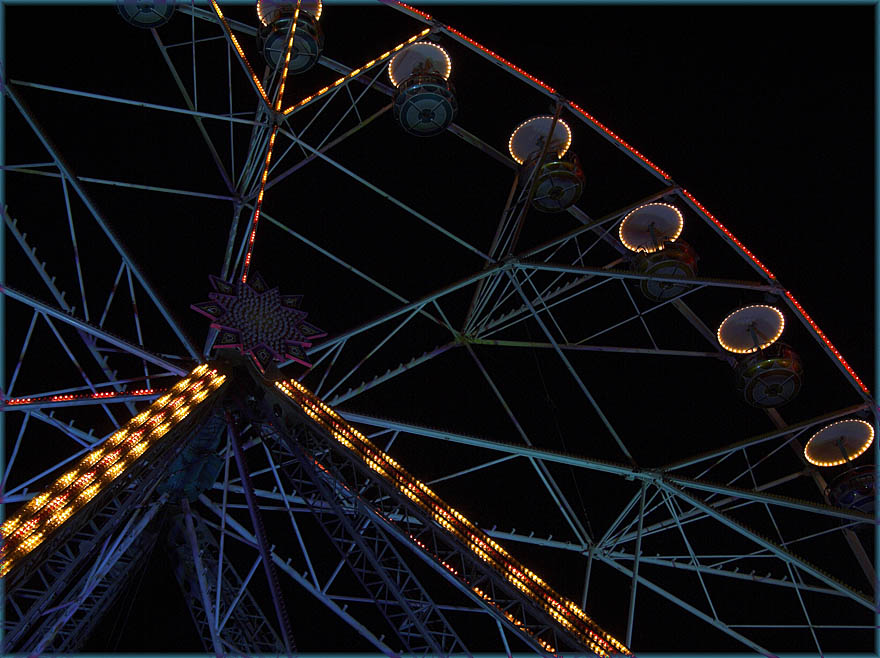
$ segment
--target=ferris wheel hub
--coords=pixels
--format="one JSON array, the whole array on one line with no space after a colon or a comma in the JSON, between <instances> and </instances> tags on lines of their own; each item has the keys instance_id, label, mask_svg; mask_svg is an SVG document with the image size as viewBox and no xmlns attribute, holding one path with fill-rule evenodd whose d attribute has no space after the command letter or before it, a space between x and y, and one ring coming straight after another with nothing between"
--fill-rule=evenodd
<instances>
[{"instance_id":1,"label":"ferris wheel hub","mask_svg":"<svg viewBox=\"0 0 880 658\"><path fill-rule=\"evenodd\" d=\"M209 293L210 301L192 305L192 309L210 319L212 328L218 330L211 349L234 349L250 357L261 373L273 364L288 358L304 365L309 366L304 348L311 347L312 340L326 336L325 332L305 320L308 314L300 309L302 295L281 295L277 287L270 288L258 273L252 273L248 281L228 282L214 276L209 277L215 292Z\"/></svg>"}]
</instances>

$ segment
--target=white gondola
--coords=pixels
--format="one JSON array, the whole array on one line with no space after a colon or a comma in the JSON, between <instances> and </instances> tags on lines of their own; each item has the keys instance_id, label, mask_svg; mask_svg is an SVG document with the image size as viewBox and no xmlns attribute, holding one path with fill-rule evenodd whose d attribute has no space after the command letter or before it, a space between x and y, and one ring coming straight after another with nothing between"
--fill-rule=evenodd
<instances>
[{"instance_id":1,"label":"white gondola","mask_svg":"<svg viewBox=\"0 0 880 658\"><path fill-rule=\"evenodd\" d=\"M690 245L678 239L683 229L683 215L679 209L669 204L657 202L642 205L628 213L621 222L618 231L620 241L632 254L633 269L643 274L666 279L688 279L696 275L698 257ZM653 279L642 279L640 286L642 293L648 298L655 301L664 301L682 294L689 286L684 283Z\"/></svg>"},{"instance_id":2,"label":"white gondola","mask_svg":"<svg viewBox=\"0 0 880 658\"><path fill-rule=\"evenodd\" d=\"M571 142L571 130L561 118L554 121L553 116L537 116L521 123L511 134L508 145L511 156L522 168L520 176L523 185L535 184L532 194L532 206L543 212L559 212L571 207L581 196L585 183L585 177L577 157L569 149ZM544 149L549 137L550 145Z\"/></svg>"},{"instance_id":3,"label":"white gondola","mask_svg":"<svg viewBox=\"0 0 880 658\"><path fill-rule=\"evenodd\" d=\"M324 36L318 22L322 12L322 0L300 1L299 14L296 13L297 2L273 0L258 0L257 5L257 12L261 25L258 35L258 43L265 59L270 67L274 69L281 65L285 57L292 27L296 17L293 45L288 66L288 74L296 74L305 72L314 66L322 53L324 42Z\"/></svg>"},{"instance_id":4,"label":"white gondola","mask_svg":"<svg viewBox=\"0 0 880 658\"><path fill-rule=\"evenodd\" d=\"M417 42L401 51L389 63L388 70L389 78L395 87L393 113L405 131L416 136L431 136L443 132L453 122L458 107L453 88L448 79L451 72L451 61L446 51L435 43Z\"/></svg>"},{"instance_id":5,"label":"white gondola","mask_svg":"<svg viewBox=\"0 0 880 658\"><path fill-rule=\"evenodd\" d=\"M785 326L784 316L776 307L765 305L751 305L737 310L728 315L718 328L717 337L720 345L729 352L738 355L735 371L737 389L748 404L756 407L769 408L781 406L791 401L799 393L803 380L803 367L799 358L792 348L778 341Z\"/></svg>"}]
</instances>

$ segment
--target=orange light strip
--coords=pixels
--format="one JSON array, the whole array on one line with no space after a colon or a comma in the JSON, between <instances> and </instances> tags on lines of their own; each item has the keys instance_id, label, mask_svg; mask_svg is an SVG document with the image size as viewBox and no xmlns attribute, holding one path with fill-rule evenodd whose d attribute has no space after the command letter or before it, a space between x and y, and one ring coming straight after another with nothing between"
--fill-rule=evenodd
<instances>
[{"instance_id":1,"label":"orange light strip","mask_svg":"<svg viewBox=\"0 0 880 658\"><path fill-rule=\"evenodd\" d=\"M821 339L862 391L870 396L870 391L839 351L835 347L792 294L789 290L785 290L785 295L791 302L817 335Z\"/></svg>"},{"instance_id":2,"label":"orange light strip","mask_svg":"<svg viewBox=\"0 0 880 658\"><path fill-rule=\"evenodd\" d=\"M392 49L371 60L340 78L330 85L325 87L284 110L283 114L286 116L292 112L340 85L373 66L384 61L391 56L405 47L430 33L431 29L426 28L406 41L396 46Z\"/></svg>"},{"instance_id":3,"label":"orange light strip","mask_svg":"<svg viewBox=\"0 0 880 658\"><path fill-rule=\"evenodd\" d=\"M202 364L143 412L134 417L105 441L80 460L74 468L60 477L42 493L34 497L14 516L6 520L0 527L3 542L0 546L0 578L6 575L15 564L40 544L56 529L123 472L152 445L186 417L188 413L223 383L226 377Z\"/></svg>"},{"instance_id":4,"label":"orange light strip","mask_svg":"<svg viewBox=\"0 0 880 658\"><path fill-rule=\"evenodd\" d=\"M244 265L241 281L246 283L253 252L256 233L265 191L265 187L268 175L271 158L275 140L279 126L275 125L271 134L265 160L261 179L260 188L255 207Z\"/></svg>"},{"instance_id":5,"label":"orange light strip","mask_svg":"<svg viewBox=\"0 0 880 658\"><path fill-rule=\"evenodd\" d=\"M301 4L301 0L297 0L290 37L286 49L286 55L281 75L281 79L277 94L276 100L274 108L276 112L280 112L288 70L297 24Z\"/></svg>"},{"instance_id":6,"label":"orange light strip","mask_svg":"<svg viewBox=\"0 0 880 658\"><path fill-rule=\"evenodd\" d=\"M430 489L411 475L389 456L377 448L362 434L350 426L331 408L295 380L288 382L276 382L276 386L296 403L310 418L328 431L332 437L359 456L369 467L395 486L407 497L427 512L438 525L452 534L477 557L537 603L544 611L598 654L604 656L617 652L632 655L624 645L600 628L574 603L558 594L536 574L516 561L509 553L462 515L444 502ZM498 605L477 588L471 588L480 596L493 605ZM546 650L551 652L555 649L540 638L534 637ZM510 620L522 631L532 633L520 622ZM427 550L421 542L416 542L422 549Z\"/></svg>"},{"instance_id":7,"label":"orange light strip","mask_svg":"<svg viewBox=\"0 0 880 658\"><path fill-rule=\"evenodd\" d=\"M216 14L224 28L229 38L239 55L246 68L251 76L256 87L266 104L270 105L269 99L259 79L250 65L244 52L224 16L216 0L210 0L213 8Z\"/></svg>"},{"instance_id":8,"label":"orange light strip","mask_svg":"<svg viewBox=\"0 0 880 658\"><path fill-rule=\"evenodd\" d=\"M94 393L84 394L61 394L49 396L35 397L19 397L6 400L4 404L11 406L17 405L32 404L78 400L96 400L111 399L121 397L134 397L147 396L163 392L167 389L138 389L129 391L102 391Z\"/></svg>"},{"instance_id":9,"label":"orange light strip","mask_svg":"<svg viewBox=\"0 0 880 658\"><path fill-rule=\"evenodd\" d=\"M252 221L241 281L246 283L253 254L256 233L261 211L273 149L279 127L277 123L273 128L270 138L262 173L259 191ZM286 49L286 54L274 107L275 112L279 112L281 108L288 70L301 3L301 0L297 0L290 37Z\"/></svg>"}]
</instances>

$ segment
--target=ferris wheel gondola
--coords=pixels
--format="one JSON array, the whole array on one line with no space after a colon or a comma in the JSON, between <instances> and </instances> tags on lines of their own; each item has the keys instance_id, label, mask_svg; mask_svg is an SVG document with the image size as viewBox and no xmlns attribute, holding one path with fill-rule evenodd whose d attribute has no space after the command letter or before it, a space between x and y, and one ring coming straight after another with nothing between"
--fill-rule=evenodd
<instances>
[{"instance_id":1,"label":"ferris wheel gondola","mask_svg":"<svg viewBox=\"0 0 880 658\"><path fill-rule=\"evenodd\" d=\"M765 305L751 305L737 310L727 316L718 328L717 337L720 345L729 352L739 355L735 369L737 389L747 402L753 406L764 408L778 407L791 401L800 391L803 378L803 368L800 358L792 348L778 341L785 326L784 316L776 307Z\"/></svg>"},{"instance_id":2,"label":"ferris wheel gondola","mask_svg":"<svg viewBox=\"0 0 880 658\"><path fill-rule=\"evenodd\" d=\"M294 74L302 73L312 68L320 58L324 45L324 36L319 24L323 8L321 0L307 0L299 3L299 9L296 3L289 0L258 0L257 5L257 12L261 25L258 34L258 42L266 62L273 69L277 69L284 59L290 33L294 32L293 46L287 73Z\"/></svg>"},{"instance_id":3,"label":"ferris wheel gondola","mask_svg":"<svg viewBox=\"0 0 880 658\"><path fill-rule=\"evenodd\" d=\"M457 114L458 106L454 90L449 80L451 72L451 60L447 52L440 46L430 42L417 42L407 47L391 59L388 66L389 77L395 88L393 99L393 114L405 131L416 136L430 136L440 134L451 124Z\"/></svg>"},{"instance_id":4,"label":"ferris wheel gondola","mask_svg":"<svg viewBox=\"0 0 880 658\"><path fill-rule=\"evenodd\" d=\"M744 411L736 400L714 395L711 422L717 423L703 436L701 427L689 445L686 406L675 407L682 400L680 370L672 367L653 370L634 361L686 358L707 389L724 392L711 375L719 357L733 363L739 392L751 404L779 418L776 408L790 401L799 390L803 375L800 357L778 340L784 326L782 311L741 309L727 318L713 341L712 330L706 327L730 299L751 288L769 295L779 291L777 283L760 277L770 272L685 191L671 184L670 177L580 108L571 104L542 82L455 30L416 10L392 3L420 23L407 29L408 41L399 43L404 37L385 38L372 45L372 37L381 30L365 32L364 44L353 44L351 39L334 42L352 45L350 52L328 53L322 62L323 36L318 22L322 5L318 2L264 1L258 3L258 15L232 7L226 22L214 2L215 12L180 2L177 9L194 17L191 37L189 23L175 20L162 35L165 43L192 47L172 49L174 66L194 60L192 86L186 74L176 81L185 95L217 81L217 46L224 45L229 65L229 84L220 85L225 94L228 87L230 109L214 115L213 97L200 91L188 114L195 113L197 128L208 127L195 137L206 141L210 155L229 187L198 188L206 180L181 180L172 192L186 194L188 187L199 190L183 203L201 204L209 193L211 205L231 202L236 216L228 235L228 251L222 277L212 279L215 291L197 308L209 317L216 335L207 336L204 351L189 344L185 332L179 332L180 344L145 322L143 336L140 322L157 308L169 325L164 330L177 330L176 320L161 305L161 297L141 279L135 263L119 245L128 243L141 247L164 284L160 292L171 296L173 308L183 309L202 296L201 283L209 252L220 262L222 255L208 237L183 258L171 258L171 249L186 242L182 226L159 226L161 213L156 214L156 235L164 230L176 239L163 242L163 249L149 252L125 214L118 224L121 240L110 239L123 257L117 284L127 274L133 312L129 316L117 299L107 317L84 321L77 310L65 305L63 312L53 314L52 303L35 306L32 317L15 316L16 333L29 336L28 321L37 324L38 332L44 318L70 323L83 344L70 344L84 365L81 371L105 373L94 388L73 375L52 369L52 391L39 388L49 377L27 380L28 367L35 360L31 351L22 350L24 391L13 398L0 397L0 406L22 421L7 474L12 473L3 492L9 509L18 513L14 505L61 505L32 519L19 519L12 578L6 582L16 604L33 619L17 625L7 620L10 647L43 647L49 634L30 637L31 630L53 626L73 609L80 619L92 599L49 601L51 588L45 586L64 559L82 560L94 552L76 550L89 541L110 538L119 529L124 543L135 536L122 530L127 522L145 529L143 537L155 539L148 516L169 504L169 534L173 559L182 567L175 571L198 627L199 640L219 654L232 635L254 654L285 652L283 614L279 620L263 613L281 608L275 592L266 593L265 584L277 585L271 572L305 598L314 595L331 608L329 616L336 624L340 619L352 625L367 646L391 654L464 655L463 645L446 628L438 612L429 624L420 616L444 608L410 587L396 602L416 605L415 614L390 629L398 635L404 650L371 632L383 624L381 619L368 633L342 601L366 608L374 603L397 615L393 600L388 607L395 579L402 574L408 586L422 574L406 571L406 561L435 569L424 582L459 588L453 594L467 600L467 606L458 606L454 613L475 624L491 621L491 631L500 633L498 646L507 646L508 639L518 640L541 654L569 653L557 639L573 632L578 639L577 652L605 656L629 652L624 644L598 628L587 614L610 620L617 635L628 640L634 626L640 651L652 648L648 625L634 622L661 616L666 624L666 610L688 619L704 602L701 587L705 575L706 597L740 587L755 587L755 614L772 613L778 590L807 592L807 598L831 592L831 606L818 608L802 635L813 632L813 624L832 623L827 610L841 602L853 607L863 604L860 593L836 586L830 575L818 586L814 582L795 582L790 573L799 574L811 565L796 561L799 545L788 528L806 519L804 534L818 532L822 542L833 531L820 527L824 513L846 526L873 527L865 521L873 500L874 472L866 468L840 473L826 492L832 506L815 504L823 495L791 502L791 498L774 496L778 489L764 497L765 488L782 486L803 474L799 445L797 449L797 473L780 470L784 455L775 453L793 434L780 431L728 449L726 442L740 439L742 428L732 426L741 417L762 415L757 410ZM486 225L440 211L445 198L455 198L460 207L476 207L476 195L467 195L471 180L461 180L459 167L442 167L443 176L454 182L420 206L419 194L405 181L421 177L440 161L434 152L461 146L462 162L469 156L483 164L487 153L509 183L511 168L517 173L499 227L499 248L485 250L477 228ZM422 39L449 39L442 42L458 60L467 64L455 70L463 90L465 83L482 84L500 69L513 75L524 99L536 90L556 106L556 114L528 119L511 134L508 146L515 165L503 153L504 125L517 126L519 106L513 104L508 124L501 125L502 133L492 136L492 122L452 125L459 105L450 82L451 59L445 48ZM524 439L534 436L558 410L560 429L565 435L590 436L592 440L571 450L540 434L529 448L507 442L505 430L485 415L491 437L482 439L465 413L458 414L462 434L440 431L426 425L444 422L429 415L429 403L447 403L462 392L466 405L473 398L482 414L500 402ZM315 327L286 343L279 327L280 312L290 317L305 315L299 310L299 296L280 295L277 300L254 271L246 284L240 264L250 262L264 191L268 196L255 258L280 281L301 279L320 321L334 327L329 341L312 344L319 331ZM108 418L129 418L122 406L164 401L167 383L204 374L204 382L193 380L192 388L174 395L178 408L139 410L146 431L183 419L155 440L177 441L161 461L136 442L138 427L121 433L110 428L111 443L100 443ZM583 164L592 172L602 171L603 163L624 155L634 180L647 172L658 189L637 193L638 185L621 192L622 201L605 199L604 187L580 202L586 181L579 159L570 148L573 141L583 145ZM70 472L70 463L76 464L77 496L97 492L92 508L109 500L124 506L117 512L87 518L60 496L42 502L34 473ZM331 539L345 556L357 554L358 542L373 542L369 548L390 560L368 573L362 560L337 581L334 573L327 582L317 540L328 527L339 530ZM570 514L569 496L583 485L597 487L593 501L620 503L618 521L608 525L612 517L590 521L600 528L600 536L580 530L579 513ZM463 247L479 258L479 268L462 272L455 254L443 254L433 240L408 241L406 222L415 217L424 225L457 239L455 248ZM652 439L674 425L683 439L676 444L686 455L687 462L644 469ZM329 226L320 219L337 215L348 177L362 183L382 200L373 205L352 193L359 219ZM343 77L311 87L312 74L288 85L287 97L281 91L279 68L293 36L290 73L304 71L317 63ZM758 518L755 508L767 508L785 518L775 557L753 553L756 540L762 551L776 548L775 539L757 536L745 527ZM79 260L65 271L83 290L83 304L108 292L98 285L106 254L90 259L85 277L79 273ZM74 450L59 456L38 455L46 464L30 469L31 454L17 460L35 445L49 453L56 445L41 444L40 421L75 442ZM724 633L722 641L737 641L754 650L762 640L759 631L724 625L731 622L724 612L712 617L701 615L712 633ZM636 385L650 381L654 385L642 400L646 409L660 398L671 405L656 413L633 413L633 404L604 409L602 397L636 399ZM438 278L469 275L454 292L466 292L475 280L487 292L467 310L461 299L436 285ZM482 365L483 353L500 347L535 352L536 379L525 376L532 358ZM819 347L861 383L809 317L795 315L800 306L789 296L795 327L818 331ZM387 284L373 270L389 253L382 250L393 242L390 255L403 258L413 250L424 249L431 257L401 266L392 259ZM456 366L452 385L443 358L430 361L448 350L459 348L477 363L476 373ZM436 149L422 149L426 142L408 140L396 127L372 119L391 108L404 132L421 137L445 132ZM256 35L269 71L253 64L232 34ZM689 234L710 262L707 278L697 279L695 251L681 240L686 212ZM774 578L742 578L740 568L759 558L780 572ZM534 547L540 577L506 552L509 545ZM498 470L477 484L487 486L484 495L473 497L463 479L481 467ZM215 381L192 365L209 359L220 370L210 376L229 377L229 387L207 390L209 380ZM399 366L371 379L372 368L404 344L409 353L401 357ZM91 455L119 444L126 450L117 466L101 460L93 473ZM747 473L757 477L754 488L742 481L739 468L728 476L726 470L740 453L752 461ZM432 351L420 342L437 329L452 331L451 342ZM595 559L592 591L564 577L582 569L586 556L588 573ZM628 623L625 605L616 605L613 595L602 598L603 589L631 588ZM253 511L268 518L267 530L285 526L279 535L270 532L272 543L262 541L258 521L245 517ZM569 211L541 224L537 231L525 217L532 209L543 212ZM716 267L720 247L732 247L740 269ZM199 149L190 149L184 129L193 129L188 117L172 144L187 145L186 159L191 166ZM664 613L634 598L650 582ZM607 431L628 456L603 454L600 438ZM158 142L134 145L129 156L147 163ZM527 512L547 494L557 503L545 517ZM156 191L168 194L167 181L135 188L144 200ZM93 184L92 193L112 209L115 196L98 183ZM632 296L627 282L636 279L645 298L658 302L648 307ZM684 577L692 576L696 598L677 598ZM572 468L572 480L557 488L553 479L557 468ZM293 567L298 563L284 560L290 556L306 565L309 549L316 558L312 574ZM25 257L33 260L33 252L23 233L16 233L14 221L6 221L19 244L26 246ZM763 620L775 633L797 633L776 618ZM847 456L870 448L870 442L841 443ZM681 552L680 538L699 560L684 563L675 557ZM264 112L266 98L290 104L285 111ZM407 319L365 347L362 345L389 326L386 318ZM78 192L83 179L72 175L62 179L64 195L70 186ZM528 412L546 398L550 411L529 419ZM500 459L476 462L478 451L501 451ZM726 542L724 563L713 562L715 543ZM256 499L246 500L246 472L251 471ZM826 415L821 421L788 418L804 427L829 419L828 408L815 410ZM37 162L23 146L15 152L17 162ZM439 497L442 488L444 500L478 508L459 513ZM400 396L392 387L418 367ZM331 176L308 178L322 164L333 168ZM271 230L299 240L292 244L267 237ZM252 78L246 84L232 85L240 67ZM117 584L127 582L118 574L129 556L107 576ZM148 543L137 538L132 555L143 557ZM538 472L524 475L518 468L528 458ZM229 127L228 145L223 132L212 127L215 121L225 121ZM638 432L618 432L612 425L638 424ZM480 202L492 197L488 170ZM373 576L388 576L367 593L353 588L373 585ZM414 550L406 559L395 564L394 550ZM642 343L633 340L632 326L646 329ZM381 205L391 201L404 212L403 219ZM575 381L545 377L552 367ZM367 395L348 405L348 400L370 390L372 399L358 408ZM386 63L393 89L379 81ZM59 530L66 533L47 541L38 533ZM231 461L239 444L245 453L241 464ZM299 257L312 247L323 255L314 259ZM38 269L35 289L51 279ZM361 385L342 386L350 376L362 376ZM427 351L408 362L414 344ZM549 528L556 536L532 524L563 525L564 529ZM87 175L89 159L73 154ZM401 152L407 153L407 161L420 166L401 167ZM363 617L369 625L377 615L373 607ZM505 189L487 213L500 209ZM527 226L518 249L515 245L524 220ZM91 579L74 579L69 582L90 587ZM822 440L809 443L811 454L821 448ZM241 147L240 136L248 130L251 140ZM6 306L29 303L27 294ZM634 271L620 270L620 262L628 260ZM65 642L84 633L80 629L62 638ZM489 115L475 103L474 117ZM415 460L406 453L419 440ZM55 108L45 104L40 110L50 117ZM143 453L138 470L126 470ZM82 248L80 255L92 258L94 249ZM821 570L808 571L813 579L823 579ZM432 651L429 640L450 651ZM415 407L406 402L419 395L422 403ZM145 28L151 19L129 20ZM353 54L355 46L368 45L364 53ZM170 114L172 121L188 113L184 110ZM365 172L358 157L369 154ZM414 325L431 321L430 332ZM409 475L397 459L424 480ZM292 523L298 541L288 541ZM427 178L436 190L441 177ZM603 358L611 363L611 370L601 370ZM129 189L122 185L110 188L120 194ZM423 642L410 652L406 642ZM119 374L102 361L107 355ZM475 510L487 525L472 520ZM508 532L500 523L521 526ZM22 279L27 266L12 273ZM704 454L718 455L712 462L704 461ZM234 260L235 243L240 245L238 262ZM521 614L527 607L535 613L527 618ZM98 427L97 436L81 427ZM479 635L462 623L465 634ZM623 377L626 368L639 378ZM76 208L70 218L72 239ZM115 283L105 306L110 309ZM138 8L162 3L138 2ZM165 286L166 281L180 281L178 286ZM214 625L217 645L208 630ZM208 234L207 222L196 224ZM390 292L400 306L384 297ZM92 211L89 197L79 194ZM364 576L366 582L354 583L353 578ZM735 356L725 357L718 345ZM502 398L511 391L511 405ZM587 403L598 412L598 423ZM126 497L135 490L142 498ZM741 493L746 501L741 504L735 500ZM380 404L388 404L387 419ZM213 604L215 614L203 614ZM431 275L417 271L422 264ZM66 525L67 513L76 522ZM60 642L58 651L71 649ZM367 307L380 309L376 317ZM63 306L63 294L54 294ZM832 572L837 556L829 560ZM39 80L41 74L22 78ZM314 134L333 126L319 137ZM243 387L242 379L254 379ZM418 414L418 422L407 422Z\"/></svg>"},{"instance_id":5,"label":"ferris wheel gondola","mask_svg":"<svg viewBox=\"0 0 880 658\"><path fill-rule=\"evenodd\" d=\"M829 499L833 504L846 508L857 510L869 515L873 515L876 508L875 500L876 492L877 469L872 465L863 465L845 471L838 475L829 485L827 491ZM863 532L870 538L870 531Z\"/></svg>"},{"instance_id":6,"label":"ferris wheel gondola","mask_svg":"<svg viewBox=\"0 0 880 658\"><path fill-rule=\"evenodd\" d=\"M651 276L687 279L695 276L697 268L697 256L692 247L679 239L684 225L682 212L673 205L658 202L645 204L629 212L621 221L618 231L620 241L632 254L633 266L636 271ZM680 295L688 288L687 284L649 278L642 280L640 286L642 293L648 298L655 301L664 301Z\"/></svg>"},{"instance_id":7,"label":"ferris wheel gondola","mask_svg":"<svg viewBox=\"0 0 880 658\"><path fill-rule=\"evenodd\" d=\"M571 130L565 121L553 116L537 116L523 122L511 134L508 144L510 155L521 166L520 177L521 186L533 186L531 206L543 212L560 212L572 206L582 195L585 183L585 177L577 156L569 150L572 138Z\"/></svg>"}]
</instances>

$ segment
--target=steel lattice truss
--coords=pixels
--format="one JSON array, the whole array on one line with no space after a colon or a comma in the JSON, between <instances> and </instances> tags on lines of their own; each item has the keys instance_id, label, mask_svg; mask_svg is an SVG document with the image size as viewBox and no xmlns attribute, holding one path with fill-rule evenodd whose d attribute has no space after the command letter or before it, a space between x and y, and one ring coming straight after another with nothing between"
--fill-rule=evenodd
<instances>
[{"instance_id":1,"label":"steel lattice truss","mask_svg":"<svg viewBox=\"0 0 880 658\"><path fill-rule=\"evenodd\" d=\"M385 1L369 40L350 38L336 61L332 35L316 70L293 78L266 69L254 45L258 22L251 7L183 4L172 22L160 29L104 34L164 81L151 86L100 74L64 82L10 55L2 70L6 107L5 273L0 282L7 334L2 409L6 422L1 488L6 515L4 650L69 652L85 648L102 618L130 591L152 553L166 550L204 649L218 655L327 650L446 655L488 651L557 653L696 648L680 627L700 625L699 648L756 652L869 650L874 628L873 516L830 502L825 474L805 462L802 446L816 430L839 418L874 418L876 406L866 385L778 278L690 193L586 110L470 37L407 5ZM393 54L426 37L450 50L454 79L498 77L500 87L570 123L583 162L593 155L620 183L548 220L533 211L534 181L507 155L489 123L455 124L430 141L405 136L391 119L392 95L385 71ZM304 292L310 318L330 333L262 377L243 363L210 351L218 337L186 309L205 297L206 274L246 282L254 261L269 284ZM747 410L726 379L735 360L715 339L716 322L744 302L773 303L786 314L786 340L800 352L816 385L783 409ZM640 295L643 287L681 283L673 277L638 273L618 237L620 222L632 210L652 201L673 204L685 213L685 237L701 254L700 271L679 294L658 303ZM118 125L117 141L68 132L54 105L61 100L86 123ZM338 647L302 625L302 612L316 599L340 632ZM676 378L714 400L712 414L695 420ZM511 128L525 118L516 107L498 110ZM437 167L456 158L474 160L475 169Z\"/></svg>"}]
</instances>

